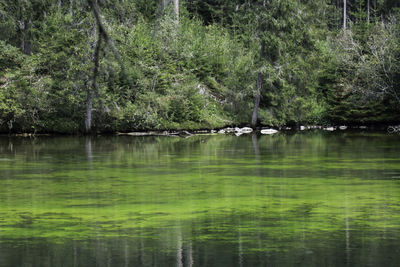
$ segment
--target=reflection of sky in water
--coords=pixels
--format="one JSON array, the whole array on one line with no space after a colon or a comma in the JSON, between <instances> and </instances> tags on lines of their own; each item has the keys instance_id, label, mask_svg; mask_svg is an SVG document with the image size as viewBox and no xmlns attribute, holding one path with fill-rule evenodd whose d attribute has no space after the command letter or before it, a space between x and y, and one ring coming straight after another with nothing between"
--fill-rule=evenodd
<instances>
[{"instance_id":1,"label":"reflection of sky in water","mask_svg":"<svg viewBox=\"0 0 400 267\"><path fill-rule=\"evenodd\" d=\"M0 266L271 266L390 266L399 261L398 244L400 240L400 190L399 186L400 162L398 155L400 140L398 136L339 133L293 134L289 135L261 136L197 136L186 139L161 137L61 137L30 139L0 138Z\"/></svg>"}]
</instances>

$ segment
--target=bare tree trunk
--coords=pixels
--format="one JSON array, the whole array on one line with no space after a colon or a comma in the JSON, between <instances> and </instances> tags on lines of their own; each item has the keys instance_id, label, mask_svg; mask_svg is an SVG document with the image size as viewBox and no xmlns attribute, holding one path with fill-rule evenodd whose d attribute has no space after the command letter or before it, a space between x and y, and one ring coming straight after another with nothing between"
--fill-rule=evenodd
<instances>
[{"instance_id":1,"label":"bare tree trunk","mask_svg":"<svg viewBox=\"0 0 400 267\"><path fill-rule=\"evenodd\" d=\"M339 18L339 12L335 12L335 22L337 25L338 30L340 27L340 23L339 23L341 18ZM339 10L340 6L340 0L336 0L336 9Z\"/></svg>"},{"instance_id":2,"label":"bare tree trunk","mask_svg":"<svg viewBox=\"0 0 400 267\"><path fill-rule=\"evenodd\" d=\"M21 35L21 48L23 52L25 49L25 28L26 30L25 19L23 18L21 18L20 23L20 29L22 34Z\"/></svg>"},{"instance_id":3,"label":"bare tree trunk","mask_svg":"<svg viewBox=\"0 0 400 267\"><path fill-rule=\"evenodd\" d=\"M97 79L99 68L99 59L102 39L101 38L100 33L98 33L94 56L93 58L94 64L93 74L92 81L92 85L88 87L87 98L87 102L86 113L85 122L86 132L90 132L92 127L92 116L93 104L94 92L98 91Z\"/></svg>"},{"instance_id":4,"label":"bare tree trunk","mask_svg":"<svg viewBox=\"0 0 400 267\"><path fill-rule=\"evenodd\" d=\"M127 74L125 67L118 52L117 51L114 44L112 40L109 36L102 22L96 1L90 0L88 0L90 6L91 6L94 16L95 17L99 32L99 40L102 36L110 48L115 58L118 62L121 68L123 74L126 80L128 81L129 85L132 85L131 80Z\"/></svg>"},{"instance_id":5,"label":"bare tree trunk","mask_svg":"<svg viewBox=\"0 0 400 267\"><path fill-rule=\"evenodd\" d=\"M98 92L97 78L99 70L99 56L101 48L101 42L103 37L105 42L109 46L115 58L118 62L121 68L123 74L129 85L132 85L131 80L127 74L125 67L118 52L117 51L112 40L109 36L102 22L98 8L96 0L87 0L93 12L96 22L98 31L94 57L93 59L94 65L92 81L92 85L88 86L87 99L87 104L85 122L86 131L89 132L91 131L92 121L92 112L93 100L95 92ZM72 0L69 1L72 7Z\"/></svg>"},{"instance_id":6,"label":"bare tree trunk","mask_svg":"<svg viewBox=\"0 0 400 267\"><path fill-rule=\"evenodd\" d=\"M156 16L159 17L163 16L165 13L165 11L167 7L170 3L173 0L161 0L160 3L160 7L159 11L158 11ZM157 27L157 24L156 25Z\"/></svg>"},{"instance_id":7,"label":"bare tree trunk","mask_svg":"<svg viewBox=\"0 0 400 267\"><path fill-rule=\"evenodd\" d=\"M368 0L367 3L367 23L370 23L370 0Z\"/></svg>"},{"instance_id":8,"label":"bare tree trunk","mask_svg":"<svg viewBox=\"0 0 400 267\"><path fill-rule=\"evenodd\" d=\"M177 22L178 20L179 22L179 0L173 0L174 10L174 14Z\"/></svg>"},{"instance_id":9,"label":"bare tree trunk","mask_svg":"<svg viewBox=\"0 0 400 267\"><path fill-rule=\"evenodd\" d=\"M169 0L161 0L161 8L163 12L169 3Z\"/></svg>"},{"instance_id":10,"label":"bare tree trunk","mask_svg":"<svg viewBox=\"0 0 400 267\"><path fill-rule=\"evenodd\" d=\"M58 0L58 8L61 8L62 4L62 0Z\"/></svg>"},{"instance_id":11,"label":"bare tree trunk","mask_svg":"<svg viewBox=\"0 0 400 267\"><path fill-rule=\"evenodd\" d=\"M73 0L70 0L70 4L69 11L71 18L73 15Z\"/></svg>"},{"instance_id":12,"label":"bare tree trunk","mask_svg":"<svg viewBox=\"0 0 400 267\"><path fill-rule=\"evenodd\" d=\"M31 44L29 38L29 27L32 21L26 22L24 18L21 18L20 22L21 38L21 48L24 54L29 55L31 54Z\"/></svg>"},{"instance_id":13,"label":"bare tree trunk","mask_svg":"<svg viewBox=\"0 0 400 267\"><path fill-rule=\"evenodd\" d=\"M346 11L347 13L347 0L344 0L343 5L343 29L346 29L347 16Z\"/></svg>"},{"instance_id":14,"label":"bare tree trunk","mask_svg":"<svg viewBox=\"0 0 400 267\"><path fill-rule=\"evenodd\" d=\"M256 95L252 117L251 125L252 127L256 127L257 125L258 116L258 112L261 96L262 82L263 76L261 72L259 70L257 80L257 88Z\"/></svg>"},{"instance_id":15,"label":"bare tree trunk","mask_svg":"<svg viewBox=\"0 0 400 267\"><path fill-rule=\"evenodd\" d=\"M28 36L24 42L24 53L27 55L31 55L31 44L29 36L29 34L28 30L29 30L27 27L26 31ZM29 20L28 27L29 27L31 23Z\"/></svg>"}]
</instances>

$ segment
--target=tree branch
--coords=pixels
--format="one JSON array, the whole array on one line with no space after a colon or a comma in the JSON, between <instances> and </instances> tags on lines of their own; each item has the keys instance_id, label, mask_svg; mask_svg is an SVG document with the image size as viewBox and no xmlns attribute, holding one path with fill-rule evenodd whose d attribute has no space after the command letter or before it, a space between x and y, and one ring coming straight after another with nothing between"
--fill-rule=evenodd
<instances>
[{"instance_id":1,"label":"tree branch","mask_svg":"<svg viewBox=\"0 0 400 267\"><path fill-rule=\"evenodd\" d=\"M125 79L128 81L129 85L132 85L131 80L130 80L125 67L117 50L112 39L109 36L105 28L100 15L99 9L96 2L92 0L88 0L88 2L91 7L98 27L99 33L99 38L103 37L105 41L109 46L115 58L118 62L120 66Z\"/></svg>"}]
</instances>

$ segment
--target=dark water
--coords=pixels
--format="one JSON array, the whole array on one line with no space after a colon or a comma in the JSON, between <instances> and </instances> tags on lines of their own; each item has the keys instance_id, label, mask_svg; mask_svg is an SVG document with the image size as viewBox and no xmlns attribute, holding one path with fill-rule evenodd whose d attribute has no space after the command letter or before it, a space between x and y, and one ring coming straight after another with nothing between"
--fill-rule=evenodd
<instances>
[{"instance_id":1,"label":"dark water","mask_svg":"<svg viewBox=\"0 0 400 267\"><path fill-rule=\"evenodd\" d=\"M273 136L197 136L186 139L161 137L43 137L32 139L1 137L0 145L0 266L400 266L400 135L368 133L315 133L281 134Z\"/></svg>"}]
</instances>

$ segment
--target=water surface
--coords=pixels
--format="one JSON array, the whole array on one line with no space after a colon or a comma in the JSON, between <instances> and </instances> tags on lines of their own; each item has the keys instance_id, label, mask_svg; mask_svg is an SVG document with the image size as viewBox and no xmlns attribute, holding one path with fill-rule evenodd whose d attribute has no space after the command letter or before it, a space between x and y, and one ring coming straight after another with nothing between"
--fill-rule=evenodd
<instances>
[{"instance_id":1,"label":"water surface","mask_svg":"<svg viewBox=\"0 0 400 267\"><path fill-rule=\"evenodd\" d=\"M185 139L168 137L42 137L34 139L1 137L0 145L0 266L397 266L400 260L400 135L369 133L335 133L314 132L268 136L197 136Z\"/></svg>"}]
</instances>

